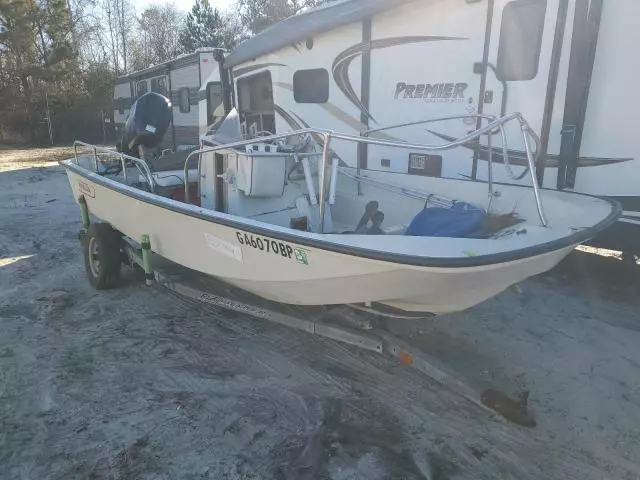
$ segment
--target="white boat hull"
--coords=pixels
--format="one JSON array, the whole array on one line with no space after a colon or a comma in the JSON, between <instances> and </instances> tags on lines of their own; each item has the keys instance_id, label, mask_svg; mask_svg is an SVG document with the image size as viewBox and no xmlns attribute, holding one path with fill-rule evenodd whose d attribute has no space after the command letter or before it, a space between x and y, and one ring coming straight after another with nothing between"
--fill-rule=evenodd
<instances>
[{"instance_id":1,"label":"white boat hull","mask_svg":"<svg viewBox=\"0 0 640 480\"><path fill-rule=\"evenodd\" d=\"M447 267L412 265L334 251L322 247L322 242L316 242L317 247L305 242L278 239L278 235L256 234L254 229L225 224L232 220L231 216L166 199L151 201L153 195L147 193L145 199L135 198L107 185L109 181L93 174L81 175L66 166L74 198L84 197L90 213L131 238L140 241L143 234L149 235L153 251L174 262L224 281L267 299L290 304L313 305L377 302L406 310L442 314L463 310L490 298L516 283L553 267L573 249L574 245L565 245L561 248L515 260L468 267L462 266ZM166 208L162 202L180 205L179 209ZM249 226L258 222L246 221ZM274 234L282 228L274 227Z\"/></svg>"}]
</instances>

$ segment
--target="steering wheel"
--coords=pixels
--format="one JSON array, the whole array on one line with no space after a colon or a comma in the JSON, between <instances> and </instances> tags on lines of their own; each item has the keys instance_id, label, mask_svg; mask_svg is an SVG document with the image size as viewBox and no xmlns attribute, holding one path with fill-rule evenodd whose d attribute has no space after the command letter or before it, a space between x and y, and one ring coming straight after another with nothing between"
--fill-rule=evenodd
<instances>
[{"instance_id":1,"label":"steering wheel","mask_svg":"<svg viewBox=\"0 0 640 480\"><path fill-rule=\"evenodd\" d=\"M302 133L295 136L290 137L279 140L283 145L287 145L292 151L297 152L305 152L310 145L311 145L315 152L316 143L310 133ZM290 144L289 141L293 141Z\"/></svg>"},{"instance_id":2,"label":"steering wheel","mask_svg":"<svg viewBox=\"0 0 640 480\"><path fill-rule=\"evenodd\" d=\"M274 133L267 130L263 130L256 133L256 138L260 137L264 137L273 136L274 134ZM272 140L269 141L267 141L267 143L272 144L275 142Z\"/></svg>"},{"instance_id":3,"label":"steering wheel","mask_svg":"<svg viewBox=\"0 0 640 480\"><path fill-rule=\"evenodd\" d=\"M313 138L310 133L299 134L300 140L298 145L294 147L287 145L295 151L304 151L307 146L311 143L313 143ZM283 138L278 140L270 140L265 143L271 144L278 144L282 147L284 147L288 144L287 140L294 137L287 138ZM260 137L276 135L272 132L267 130L263 130L256 133L256 138Z\"/></svg>"}]
</instances>

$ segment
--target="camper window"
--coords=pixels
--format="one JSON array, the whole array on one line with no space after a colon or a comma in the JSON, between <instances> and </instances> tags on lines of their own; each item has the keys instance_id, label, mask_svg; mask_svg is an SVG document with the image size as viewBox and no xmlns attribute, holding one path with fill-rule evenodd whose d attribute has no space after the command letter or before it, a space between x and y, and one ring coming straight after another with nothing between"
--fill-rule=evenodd
<instances>
[{"instance_id":1,"label":"camper window","mask_svg":"<svg viewBox=\"0 0 640 480\"><path fill-rule=\"evenodd\" d=\"M544 26L546 7L546 0L514 0L504 7L503 12L497 63L497 74L499 79L503 81L524 81L534 79L537 74Z\"/></svg>"},{"instance_id":2,"label":"camper window","mask_svg":"<svg viewBox=\"0 0 640 480\"><path fill-rule=\"evenodd\" d=\"M264 131L275 132L275 117L271 75L269 71L265 71L248 77L239 78L236 83L237 87L239 112L241 115L241 119L248 133L253 130L257 132Z\"/></svg>"},{"instance_id":3,"label":"camper window","mask_svg":"<svg viewBox=\"0 0 640 480\"><path fill-rule=\"evenodd\" d=\"M151 86L151 92L155 92L168 97L167 78L165 74L161 76L155 77L150 80Z\"/></svg>"},{"instance_id":4,"label":"camper window","mask_svg":"<svg viewBox=\"0 0 640 480\"><path fill-rule=\"evenodd\" d=\"M327 103L329 96L329 76L326 69L310 69L308 70L299 70L294 73L293 78L293 82L294 98L297 103Z\"/></svg>"},{"instance_id":5,"label":"camper window","mask_svg":"<svg viewBox=\"0 0 640 480\"><path fill-rule=\"evenodd\" d=\"M219 82L211 82L207 84L207 125L213 124L217 119L217 117L224 115L224 108L220 112L219 108L223 102L222 84Z\"/></svg>"},{"instance_id":6,"label":"camper window","mask_svg":"<svg viewBox=\"0 0 640 480\"><path fill-rule=\"evenodd\" d=\"M136 97L139 97L148 92L147 84L147 80L141 80L136 83Z\"/></svg>"},{"instance_id":7,"label":"camper window","mask_svg":"<svg viewBox=\"0 0 640 480\"><path fill-rule=\"evenodd\" d=\"M179 111L182 113L190 113L190 92L188 87L183 87L179 89L178 94Z\"/></svg>"}]
</instances>

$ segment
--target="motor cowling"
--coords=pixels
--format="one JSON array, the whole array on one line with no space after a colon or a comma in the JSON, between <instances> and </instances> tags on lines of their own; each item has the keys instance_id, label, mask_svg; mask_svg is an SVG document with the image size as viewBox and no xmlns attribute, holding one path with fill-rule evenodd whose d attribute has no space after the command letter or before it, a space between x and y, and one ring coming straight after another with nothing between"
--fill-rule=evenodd
<instances>
[{"instance_id":1,"label":"motor cowling","mask_svg":"<svg viewBox=\"0 0 640 480\"><path fill-rule=\"evenodd\" d=\"M170 100L162 95L154 92L150 92L141 96L132 106L124 127L124 131L118 146L118 151L133 156L138 156L139 152L139 146L150 148L154 148L160 144L168 128L171 121L171 111L172 105Z\"/></svg>"}]
</instances>

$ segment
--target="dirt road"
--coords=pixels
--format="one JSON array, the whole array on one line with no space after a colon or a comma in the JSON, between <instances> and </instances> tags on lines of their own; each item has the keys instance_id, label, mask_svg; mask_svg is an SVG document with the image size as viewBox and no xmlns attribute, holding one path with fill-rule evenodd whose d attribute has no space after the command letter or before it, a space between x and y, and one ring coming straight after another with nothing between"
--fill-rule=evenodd
<instances>
[{"instance_id":1,"label":"dirt road","mask_svg":"<svg viewBox=\"0 0 640 480\"><path fill-rule=\"evenodd\" d=\"M0 158L0 479L464 479L640 479L640 306L636 271L620 282L620 269L609 260L602 276L579 255L553 274L531 280L470 311L418 324L399 323L391 328L420 344L475 388L497 387L512 395L529 389L529 403L539 425L532 430L514 426L448 391L395 360L227 312L208 310L159 289L134 283L117 290L96 293L85 280L80 248L76 236L81 221L62 169L54 164L33 164L34 159Z\"/></svg>"}]
</instances>

